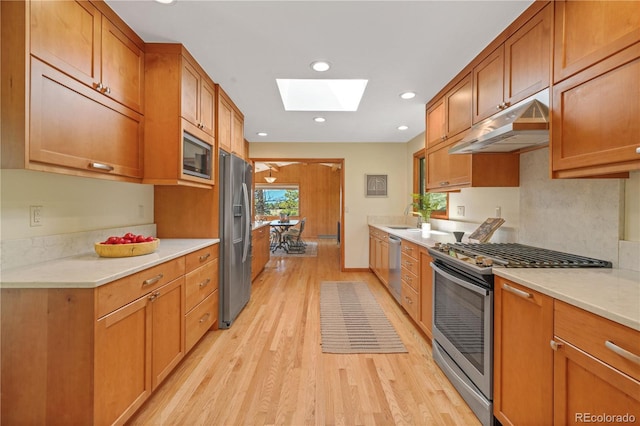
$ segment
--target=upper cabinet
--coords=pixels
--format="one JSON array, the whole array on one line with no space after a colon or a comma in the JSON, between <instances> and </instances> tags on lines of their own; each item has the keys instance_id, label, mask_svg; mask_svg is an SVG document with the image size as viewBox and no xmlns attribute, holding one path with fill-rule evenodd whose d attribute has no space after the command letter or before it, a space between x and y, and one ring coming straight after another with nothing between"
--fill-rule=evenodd
<instances>
[{"instance_id":1,"label":"upper cabinet","mask_svg":"<svg viewBox=\"0 0 640 426\"><path fill-rule=\"evenodd\" d=\"M471 75L469 74L459 81L438 100L427 109L426 144L429 149L452 138L471 127L471 100L472 86Z\"/></svg>"},{"instance_id":2,"label":"upper cabinet","mask_svg":"<svg viewBox=\"0 0 640 426\"><path fill-rule=\"evenodd\" d=\"M528 97L549 86L551 49L552 6L550 3L525 23L473 68L473 120L474 124Z\"/></svg>"},{"instance_id":3,"label":"upper cabinet","mask_svg":"<svg viewBox=\"0 0 640 426\"><path fill-rule=\"evenodd\" d=\"M67 174L139 182L143 168L142 145L144 121L144 42L101 1L32 1L28 2L2 2L2 45L3 59L2 74L2 167L50 171Z\"/></svg>"},{"instance_id":4,"label":"upper cabinet","mask_svg":"<svg viewBox=\"0 0 640 426\"><path fill-rule=\"evenodd\" d=\"M216 119L217 129L216 134L219 148L243 158L247 158L246 146L244 138L244 116L220 85L216 85L217 107L217 121Z\"/></svg>"},{"instance_id":5,"label":"upper cabinet","mask_svg":"<svg viewBox=\"0 0 640 426\"><path fill-rule=\"evenodd\" d=\"M554 85L552 91L552 117L551 162L552 176L556 178L587 177L625 177L628 171L640 169L640 67L640 7L638 2L613 1L609 2L573 2L557 1L555 5Z\"/></svg>"},{"instance_id":6,"label":"upper cabinet","mask_svg":"<svg viewBox=\"0 0 640 426\"><path fill-rule=\"evenodd\" d=\"M184 185L209 188L214 184L215 144L215 85L182 44L168 43L147 44L145 55L146 84L145 135L145 159L144 182L159 185ZM191 155L184 149L190 149L191 143L184 144L185 138L190 141L195 140L207 149L211 155L208 161L210 178L184 173L183 159Z\"/></svg>"}]
</instances>

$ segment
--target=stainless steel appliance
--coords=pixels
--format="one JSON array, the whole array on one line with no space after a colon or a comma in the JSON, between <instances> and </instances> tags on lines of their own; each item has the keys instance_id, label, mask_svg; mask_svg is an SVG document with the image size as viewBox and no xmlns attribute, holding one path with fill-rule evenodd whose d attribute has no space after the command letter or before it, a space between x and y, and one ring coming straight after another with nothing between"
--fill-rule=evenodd
<instances>
[{"instance_id":1,"label":"stainless steel appliance","mask_svg":"<svg viewBox=\"0 0 640 426\"><path fill-rule=\"evenodd\" d=\"M389 248L388 252L389 270L389 290L398 303L401 303L401 239L392 235L389 235L388 240Z\"/></svg>"},{"instance_id":2,"label":"stainless steel appliance","mask_svg":"<svg viewBox=\"0 0 640 426\"><path fill-rule=\"evenodd\" d=\"M250 189L252 185L252 166L242 159L220 149L219 156L219 179L217 183L220 187L220 218L219 309L219 328L229 328L249 300L251 291L251 218Z\"/></svg>"},{"instance_id":3,"label":"stainless steel appliance","mask_svg":"<svg viewBox=\"0 0 640 426\"><path fill-rule=\"evenodd\" d=\"M493 267L522 268L554 268L611 267L611 262L514 243L504 244L489 243L473 244L456 243L452 244L440 244L428 250L434 259L431 265L433 270L433 358L484 425L493 424L493 409L492 405L493 387Z\"/></svg>"},{"instance_id":4,"label":"stainless steel appliance","mask_svg":"<svg viewBox=\"0 0 640 426\"><path fill-rule=\"evenodd\" d=\"M182 151L183 159L183 173L189 175L207 179L211 179L212 153L212 146L185 131L183 134L183 147Z\"/></svg>"}]
</instances>

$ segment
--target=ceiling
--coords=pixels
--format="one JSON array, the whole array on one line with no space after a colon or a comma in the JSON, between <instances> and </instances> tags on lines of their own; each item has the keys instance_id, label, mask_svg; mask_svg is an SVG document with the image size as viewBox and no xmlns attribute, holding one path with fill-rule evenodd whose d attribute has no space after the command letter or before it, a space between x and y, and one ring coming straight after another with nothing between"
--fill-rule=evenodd
<instances>
[{"instance_id":1,"label":"ceiling","mask_svg":"<svg viewBox=\"0 0 640 426\"><path fill-rule=\"evenodd\" d=\"M147 42L181 42L215 82L221 85L245 115L245 138L250 142L407 142L425 130L424 106L435 94L521 13L531 4L531 0L475 1L331 1L249 1L179 0L173 5L163 5L150 0L106 0L112 9ZM276 83L276 78L311 79L369 79L357 112L285 112ZM327 60L332 66L329 71L318 73L309 67L315 60ZM402 100L398 94L409 90L418 93L412 100ZM312 118L320 115L326 118L325 123L315 123ZM409 126L406 131L397 130L400 125ZM268 136L258 136L257 132L266 132Z\"/></svg>"}]
</instances>

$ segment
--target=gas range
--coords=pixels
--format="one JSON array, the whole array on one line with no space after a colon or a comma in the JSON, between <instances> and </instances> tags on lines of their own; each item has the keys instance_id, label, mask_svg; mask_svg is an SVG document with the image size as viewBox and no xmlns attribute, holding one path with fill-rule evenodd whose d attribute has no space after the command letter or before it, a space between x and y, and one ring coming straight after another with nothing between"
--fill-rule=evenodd
<instances>
[{"instance_id":1,"label":"gas range","mask_svg":"<svg viewBox=\"0 0 640 426\"><path fill-rule=\"evenodd\" d=\"M468 270L483 275L490 274L493 266L512 268L612 268L612 262L551 250L515 243L458 243L448 244L436 243L435 247L428 249L435 258L440 259L450 264L457 264Z\"/></svg>"}]
</instances>

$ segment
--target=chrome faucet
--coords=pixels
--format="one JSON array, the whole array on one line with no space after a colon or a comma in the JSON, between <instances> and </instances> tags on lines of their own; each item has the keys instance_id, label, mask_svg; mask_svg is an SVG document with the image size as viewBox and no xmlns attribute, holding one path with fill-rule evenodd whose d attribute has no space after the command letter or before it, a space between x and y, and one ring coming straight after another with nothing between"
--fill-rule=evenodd
<instances>
[{"instance_id":1,"label":"chrome faucet","mask_svg":"<svg viewBox=\"0 0 640 426\"><path fill-rule=\"evenodd\" d=\"M419 212L412 212L411 211L412 215L418 216L417 223L417 228L421 228L423 221L423 217L421 213Z\"/></svg>"}]
</instances>

